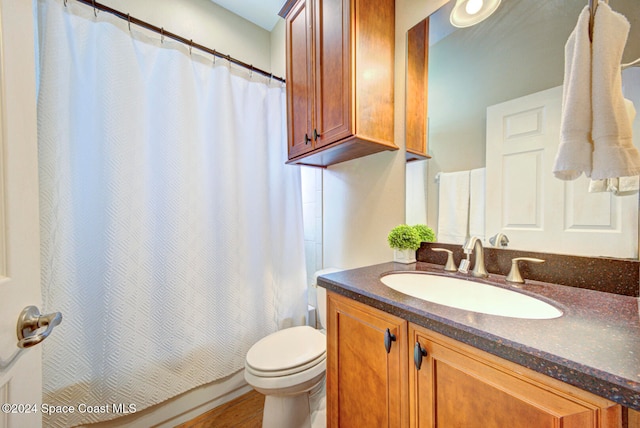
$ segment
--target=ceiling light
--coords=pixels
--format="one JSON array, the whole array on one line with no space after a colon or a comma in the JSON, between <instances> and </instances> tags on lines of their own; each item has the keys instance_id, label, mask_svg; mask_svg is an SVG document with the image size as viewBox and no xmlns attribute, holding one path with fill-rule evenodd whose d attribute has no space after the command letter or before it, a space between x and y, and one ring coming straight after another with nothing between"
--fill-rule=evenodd
<instances>
[{"instance_id":1,"label":"ceiling light","mask_svg":"<svg viewBox=\"0 0 640 428\"><path fill-rule=\"evenodd\" d=\"M497 9L500 4L501 0L457 0L450 16L450 21L453 26L461 28L472 26L482 21L487 18Z\"/></svg>"}]
</instances>

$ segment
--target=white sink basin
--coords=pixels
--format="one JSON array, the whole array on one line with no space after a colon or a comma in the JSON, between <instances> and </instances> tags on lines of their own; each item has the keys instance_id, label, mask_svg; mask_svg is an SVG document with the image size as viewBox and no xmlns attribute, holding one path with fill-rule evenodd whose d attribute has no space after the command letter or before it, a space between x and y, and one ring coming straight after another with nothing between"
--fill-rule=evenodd
<instances>
[{"instance_id":1,"label":"white sink basin","mask_svg":"<svg viewBox=\"0 0 640 428\"><path fill-rule=\"evenodd\" d=\"M457 278L426 274L408 273L398 273L384 276L380 279L385 285L399 292L431 302L456 308L480 313L514 318L533 319L550 319L562 316L562 312L550 304L530 296L517 292L482 283L464 280Z\"/></svg>"}]
</instances>

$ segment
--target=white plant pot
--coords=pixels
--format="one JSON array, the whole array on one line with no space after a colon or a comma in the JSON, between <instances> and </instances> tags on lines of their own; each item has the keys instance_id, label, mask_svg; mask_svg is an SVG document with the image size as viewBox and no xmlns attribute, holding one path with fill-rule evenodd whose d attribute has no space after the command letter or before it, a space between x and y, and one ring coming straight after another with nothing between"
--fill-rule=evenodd
<instances>
[{"instance_id":1,"label":"white plant pot","mask_svg":"<svg viewBox=\"0 0 640 428\"><path fill-rule=\"evenodd\" d=\"M415 259L416 252L415 250L407 249L404 250L394 249L394 261L396 262L403 263L407 264L416 262L416 257Z\"/></svg>"}]
</instances>

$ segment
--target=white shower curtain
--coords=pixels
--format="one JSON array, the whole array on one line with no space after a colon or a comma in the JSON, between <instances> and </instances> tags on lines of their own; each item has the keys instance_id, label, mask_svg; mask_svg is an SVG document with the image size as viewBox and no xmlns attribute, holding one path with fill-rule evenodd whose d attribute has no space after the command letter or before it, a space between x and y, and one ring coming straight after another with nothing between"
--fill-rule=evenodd
<instances>
[{"instance_id":1,"label":"white shower curtain","mask_svg":"<svg viewBox=\"0 0 640 428\"><path fill-rule=\"evenodd\" d=\"M60 310L64 321L44 344L44 402L51 405L89 405L134 404L137 411L201 385L229 375L243 368L246 351L256 340L288 324L301 324L306 306L302 213L299 167L286 166L284 90L250 78L247 70L232 70L226 62L190 53L186 46L127 27L127 23L103 12L94 17L93 9L75 2L64 5L62 0L38 0L39 86L38 96L43 284L44 310ZM119 417L113 410L108 413L74 413L45 418L45 426L69 426Z\"/></svg>"}]
</instances>

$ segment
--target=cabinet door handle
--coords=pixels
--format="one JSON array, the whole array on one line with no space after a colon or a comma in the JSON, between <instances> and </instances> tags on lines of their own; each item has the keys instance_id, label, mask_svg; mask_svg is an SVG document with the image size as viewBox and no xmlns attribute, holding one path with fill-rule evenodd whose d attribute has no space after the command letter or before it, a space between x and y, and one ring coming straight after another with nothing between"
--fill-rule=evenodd
<instances>
[{"instance_id":1,"label":"cabinet door handle","mask_svg":"<svg viewBox=\"0 0 640 428\"><path fill-rule=\"evenodd\" d=\"M308 135L309 134L305 133L304 142L305 140L305 145L310 143L311 141L311 140Z\"/></svg>"},{"instance_id":2,"label":"cabinet door handle","mask_svg":"<svg viewBox=\"0 0 640 428\"><path fill-rule=\"evenodd\" d=\"M392 342L396 341L396 336L390 332L391 331L387 328L385 332L385 335L384 342L387 353L390 353Z\"/></svg>"},{"instance_id":3,"label":"cabinet door handle","mask_svg":"<svg viewBox=\"0 0 640 428\"><path fill-rule=\"evenodd\" d=\"M427 356L427 352L426 349L422 348L419 342L416 342L414 349L414 363L417 370L420 370L423 358Z\"/></svg>"},{"instance_id":4,"label":"cabinet door handle","mask_svg":"<svg viewBox=\"0 0 640 428\"><path fill-rule=\"evenodd\" d=\"M317 132L317 129L314 129L314 135L313 133L314 139L314 141L318 141L316 140L322 135Z\"/></svg>"}]
</instances>

